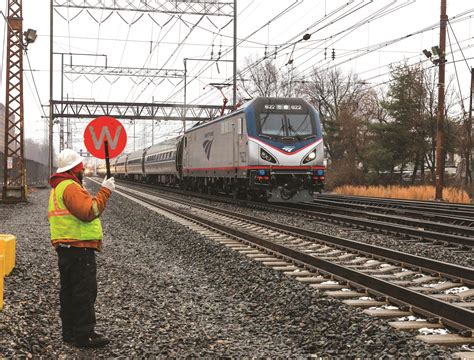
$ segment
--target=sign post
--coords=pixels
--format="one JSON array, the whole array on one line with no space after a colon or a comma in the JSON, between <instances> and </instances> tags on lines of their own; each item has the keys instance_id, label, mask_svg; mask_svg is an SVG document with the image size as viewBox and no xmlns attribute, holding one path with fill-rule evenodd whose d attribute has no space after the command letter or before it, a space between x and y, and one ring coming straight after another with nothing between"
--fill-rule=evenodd
<instances>
[{"instance_id":1,"label":"sign post","mask_svg":"<svg viewBox=\"0 0 474 360\"><path fill-rule=\"evenodd\" d=\"M127 138L126 130L120 122L113 117L105 116L100 116L89 123L84 132L84 142L85 146L91 155L100 159L106 159L107 178L111 178L110 163L110 158L114 158L121 154L125 147L126 146Z\"/></svg>"},{"instance_id":2,"label":"sign post","mask_svg":"<svg viewBox=\"0 0 474 360\"><path fill-rule=\"evenodd\" d=\"M105 151L106 169L106 171L107 179L111 177L110 167L109 154L108 141L105 141L104 143Z\"/></svg>"}]
</instances>

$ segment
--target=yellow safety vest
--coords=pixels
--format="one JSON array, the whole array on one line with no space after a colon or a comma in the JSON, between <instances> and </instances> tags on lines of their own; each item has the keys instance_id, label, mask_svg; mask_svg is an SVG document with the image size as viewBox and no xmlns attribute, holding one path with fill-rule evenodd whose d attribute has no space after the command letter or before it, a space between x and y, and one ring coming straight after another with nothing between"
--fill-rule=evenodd
<instances>
[{"instance_id":1,"label":"yellow safety vest","mask_svg":"<svg viewBox=\"0 0 474 360\"><path fill-rule=\"evenodd\" d=\"M70 179L66 179L59 183L56 187L52 189L49 200L48 216L50 224L51 240L53 244L59 240L75 240L79 241L98 240L102 240L103 236L102 227L99 218L97 218L89 222L83 222L69 212L65 206L63 200L63 196L65 188L72 184L81 187L78 183Z\"/></svg>"}]
</instances>

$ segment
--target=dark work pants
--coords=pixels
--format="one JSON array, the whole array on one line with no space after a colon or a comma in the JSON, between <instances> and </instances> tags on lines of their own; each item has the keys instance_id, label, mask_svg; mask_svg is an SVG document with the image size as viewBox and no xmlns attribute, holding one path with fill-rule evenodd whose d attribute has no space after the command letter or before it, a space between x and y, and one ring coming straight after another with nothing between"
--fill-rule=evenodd
<instances>
[{"instance_id":1,"label":"dark work pants","mask_svg":"<svg viewBox=\"0 0 474 360\"><path fill-rule=\"evenodd\" d=\"M68 247L57 247L60 276L60 315L62 323L62 333L64 338L76 338L87 337L93 333L96 322L95 311L94 306L97 294L96 265L95 250L91 249Z\"/></svg>"}]
</instances>

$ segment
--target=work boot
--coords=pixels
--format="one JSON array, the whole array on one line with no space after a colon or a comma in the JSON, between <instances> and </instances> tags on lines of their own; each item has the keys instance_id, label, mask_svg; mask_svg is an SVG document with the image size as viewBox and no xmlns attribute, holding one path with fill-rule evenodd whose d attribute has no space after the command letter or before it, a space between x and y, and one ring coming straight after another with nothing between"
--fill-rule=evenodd
<instances>
[{"instance_id":1,"label":"work boot","mask_svg":"<svg viewBox=\"0 0 474 360\"><path fill-rule=\"evenodd\" d=\"M86 348L97 348L102 347L110 343L110 340L104 336L95 332L85 337L81 337L77 338L75 343L77 347Z\"/></svg>"},{"instance_id":2,"label":"work boot","mask_svg":"<svg viewBox=\"0 0 474 360\"><path fill-rule=\"evenodd\" d=\"M72 330L67 329L62 331L62 336L63 342L68 343L74 343L75 338L74 338Z\"/></svg>"},{"instance_id":3,"label":"work boot","mask_svg":"<svg viewBox=\"0 0 474 360\"><path fill-rule=\"evenodd\" d=\"M71 335L64 335L64 333L62 337L63 341L63 342L68 343L74 343L74 339L75 340L73 336Z\"/></svg>"}]
</instances>

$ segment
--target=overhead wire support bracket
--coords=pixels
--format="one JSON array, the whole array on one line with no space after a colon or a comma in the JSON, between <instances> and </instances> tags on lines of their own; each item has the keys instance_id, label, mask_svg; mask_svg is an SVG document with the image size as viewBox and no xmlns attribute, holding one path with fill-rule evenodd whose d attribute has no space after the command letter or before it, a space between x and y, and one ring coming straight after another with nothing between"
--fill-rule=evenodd
<instances>
[{"instance_id":1,"label":"overhead wire support bracket","mask_svg":"<svg viewBox=\"0 0 474 360\"><path fill-rule=\"evenodd\" d=\"M70 118L83 119L88 118L92 119L102 115L111 116L119 119L142 120L159 120L182 121L183 117L187 121L209 121L219 116L223 112L231 113L232 107L226 107L223 109L221 105L188 105L164 103L136 103L114 102L78 101L70 101L52 100L52 118Z\"/></svg>"},{"instance_id":2,"label":"overhead wire support bracket","mask_svg":"<svg viewBox=\"0 0 474 360\"><path fill-rule=\"evenodd\" d=\"M96 9L115 11L131 11L151 13L182 14L218 16L232 17L234 12L234 3L230 2L221 2L214 0L174 0L160 1L116 0L98 0L94 1L82 0L53 0L53 7L58 8Z\"/></svg>"}]
</instances>

